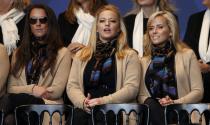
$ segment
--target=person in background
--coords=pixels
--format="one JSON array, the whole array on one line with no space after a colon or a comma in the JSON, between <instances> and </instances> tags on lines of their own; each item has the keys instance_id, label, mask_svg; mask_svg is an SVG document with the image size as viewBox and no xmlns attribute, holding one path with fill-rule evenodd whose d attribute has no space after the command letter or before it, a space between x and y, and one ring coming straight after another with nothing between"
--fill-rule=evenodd
<instances>
[{"instance_id":1,"label":"person in background","mask_svg":"<svg viewBox=\"0 0 210 125\"><path fill-rule=\"evenodd\" d=\"M175 13L175 9L172 5L169 0L134 0L134 5L133 9L129 12L128 13L124 18L125 25L127 30L128 40L129 46L139 52L139 57L142 57L144 54L144 38L143 38L146 31L148 18L150 17L150 15L157 11L164 10L168 11L174 14Z\"/></svg>"},{"instance_id":2,"label":"person in background","mask_svg":"<svg viewBox=\"0 0 210 125\"><path fill-rule=\"evenodd\" d=\"M23 30L24 24L24 15L25 15L23 10L24 8L24 4L22 0L0 0L0 38L0 43L4 45L6 49L9 56L11 55L15 48L16 49L20 44L21 39L22 41L23 34L24 28Z\"/></svg>"},{"instance_id":3,"label":"person in background","mask_svg":"<svg viewBox=\"0 0 210 125\"><path fill-rule=\"evenodd\" d=\"M210 92L209 94L210 86L209 82L210 80L210 45L209 47L210 39L210 0L203 0L202 4L206 6L207 8L207 9L197 13L191 15L188 20L186 32L184 38L184 42L191 47L194 51L198 59L198 61L202 74L204 85L204 97L202 101L202 102L209 103L210 103Z\"/></svg>"},{"instance_id":4,"label":"person in background","mask_svg":"<svg viewBox=\"0 0 210 125\"><path fill-rule=\"evenodd\" d=\"M71 0L68 7L66 11L60 14L58 20L60 26L62 38L64 43L64 46L68 47L71 53L75 54L76 52L88 44L89 39L90 35L91 28L93 23L95 19L94 17L96 12L98 8L106 4L107 4L106 0Z\"/></svg>"},{"instance_id":5,"label":"person in background","mask_svg":"<svg viewBox=\"0 0 210 125\"><path fill-rule=\"evenodd\" d=\"M70 54L67 48L63 47L63 45L60 36L59 26L57 22L56 17L52 9L44 5L38 4L30 6L30 7L26 16L24 36L23 37L22 43L14 52L12 57L11 68L11 73L8 80L7 90L8 94L5 97L5 106L4 110L6 114L5 120L9 125L14 124L13 113L16 107L21 105L32 104L63 104L62 94L65 89L69 74L71 65ZM24 118L23 120L18 124L24 124ZM35 119L31 124L36 124ZM48 121L44 119L44 124ZM52 123L59 124L54 122Z\"/></svg>"},{"instance_id":6,"label":"person in background","mask_svg":"<svg viewBox=\"0 0 210 125\"><path fill-rule=\"evenodd\" d=\"M180 41L179 36L179 31L177 21L173 14L169 12L165 11L160 11L151 15L148 21L146 34L145 39L145 56L141 60L143 71L143 76L141 76L142 79L140 87L139 98L138 96L139 103L143 103L149 105L150 111L151 111L150 115L152 125L164 125L164 112L163 107L171 104L190 103L196 103L200 102L203 96L203 84L200 69L195 55L193 51Z\"/></svg>"},{"instance_id":7,"label":"person in background","mask_svg":"<svg viewBox=\"0 0 210 125\"><path fill-rule=\"evenodd\" d=\"M90 40L88 45L79 51L74 57L68 81L67 88L67 93L69 98L72 102L76 109L74 116L73 124L82 125L89 125L91 120L91 115L89 114L91 110L94 106L99 105L113 103L129 103L136 102L136 98L139 90L140 74L141 70L137 53L133 50L128 47L125 27L119 11L114 5L107 5L102 7L97 11L96 15L96 19L94 23L92 28ZM116 124L113 121L109 124Z\"/></svg>"},{"instance_id":8,"label":"person in background","mask_svg":"<svg viewBox=\"0 0 210 125\"><path fill-rule=\"evenodd\" d=\"M199 66L201 70L202 74L203 83L204 89L204 96L202 100L203 103L210 103L210 92L209 94L210 86L209 82L210 80L210 45L209 47L210 41L210 0L203 0L202 3L203 5L207 7L208 8L204 10L193 14L190 16L188 21L186 30L184 38L184 42L191 47L194 51L197 57ZM204 113L204 114L206 118L206 122L208 123L210 116L210 114L208 113Z\"/></svg>"}]
</instances>

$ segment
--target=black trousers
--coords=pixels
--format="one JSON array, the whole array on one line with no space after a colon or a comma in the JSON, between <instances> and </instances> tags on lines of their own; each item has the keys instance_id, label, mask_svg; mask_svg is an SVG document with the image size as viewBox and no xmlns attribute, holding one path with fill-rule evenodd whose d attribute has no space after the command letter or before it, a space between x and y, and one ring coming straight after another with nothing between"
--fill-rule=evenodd
<instances>
[{"instance_id":1,"label":"black trousers","mask_svg":"<svg viewBox=\"0 0 210 125\"><path fill-rule=\"evenodd\" d=\"M1 98L0 103L0 108L4 110L5 116L4 124L7 125L15 125L14 112L16 107L20 106L20 105L37 104L44 104L44 101L40 98L35 97L35 96L23 93L18 94L10 93L8 94L6 94ZM17 116L19 120L18 123L18 125L27 125L27 117L22 117L26 115L25 114L21 113ZM30 118L31 121L31 125L36 125L36 122L38 118L35 114L31 114Z\"/></svg>"},{"instance_id":2,"label":"black trousers","mask_svg":"<svg viewBox=\"0 0 210 125\"><path fill-rule=\"evenodd\" d=\"M86 113L84 110L76 108L74 112L73 123L72 121L73 125L92 125L92 121L91 114ZM102 113L100 112L96 112L96 114L94 116L95 125L105 125L104 117ZM107 125L115 125L115 116L111 111L107 116ZM122 118L121 115L118 116L119 120L119 125L120 125L122 121L121 122ZM69 119L66 124L67 125L69 125L69 121L70 123Z\"/></svg>"},{"instance_id":3,"label":"black trousers","mask_svg":"<svg viewBox=\"0 0 210 125\"><path fill-rule=\"evenodd\" d=\"M164 109L156 99L148 98L147 98L144 103L145 105L146 103L149 107L150 111L150 117L149 115L150 119L150 125L165 125L164 120L165 120L164 115Z\"/></svg>"}]
</instances>

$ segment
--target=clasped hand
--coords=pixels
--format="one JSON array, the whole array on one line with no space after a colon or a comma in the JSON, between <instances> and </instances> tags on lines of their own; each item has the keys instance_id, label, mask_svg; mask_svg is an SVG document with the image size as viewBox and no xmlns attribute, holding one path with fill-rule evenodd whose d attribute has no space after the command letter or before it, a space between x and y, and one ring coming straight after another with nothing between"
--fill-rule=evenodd
<instances>
[{"instance_id":1,"label":"clasped hand","mask_svg":"<svg viewBox=\"0 0 210 125\"><path fill-rule=\"evenodd\" d=\"M173 101L169 96L165 96L164 98L159 99L159 103L163 106L166 106L174 103L174 99Z\"/></svg>"},{"instance_id":2,"label":"clasped hand","mask_svg":"<svg viewBox=\"0 0 210 125\"><path fill-rule=\"evenodd\" d=\"M85 99L83 104L84 108L84 110L88 113L92 112L91 111L91 107L92 108L97 105L100 105L101 103L101 99L99 98L95 98L91 99L91 96L88 92L88 95Z\"/></svg>"}]
</instances>

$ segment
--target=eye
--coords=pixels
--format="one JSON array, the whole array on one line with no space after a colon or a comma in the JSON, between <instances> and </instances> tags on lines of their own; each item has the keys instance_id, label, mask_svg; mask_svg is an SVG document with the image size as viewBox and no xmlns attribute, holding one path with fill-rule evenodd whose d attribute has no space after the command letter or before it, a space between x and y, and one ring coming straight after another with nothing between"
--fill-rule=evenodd
<instances>
[{"instance_id":1,"label":"eye","mask_svg":"<svg viewBox=\"0 0 210 125\"><path fill-rule=\"evenodd\" d=\"M105 22L105 19L101 19L100 18L99 23L101 23Z\"/></svg>"},{"instance_id":2,"label":"eye","mask_svg":"<svg viewBox=\"0 0 210 125\"><path fill-rule=\"evenodd\" d=\"M154 29L155 28L151 26L147 28L149 29L148 30L150 31Z\"/></svg>"},{"instance_id":3,"label":"eye","mask_svg":"<svg viewBox=\"0 0 210 125\"><path fill-rule=\"evenodd\" d=\"M110 20L110 22L116 23L118 21L114 20Z\"/></svg>"},{"instance_id":4,"label":"eye","mask_svg":"<svg viewBox=\"0 0 210 125\"><path fill-rule=\"evenodd\" d=\"M156 27L159 29L162 29L163 27L164 26L160 25Z\"/></svg>"}]
</instances>

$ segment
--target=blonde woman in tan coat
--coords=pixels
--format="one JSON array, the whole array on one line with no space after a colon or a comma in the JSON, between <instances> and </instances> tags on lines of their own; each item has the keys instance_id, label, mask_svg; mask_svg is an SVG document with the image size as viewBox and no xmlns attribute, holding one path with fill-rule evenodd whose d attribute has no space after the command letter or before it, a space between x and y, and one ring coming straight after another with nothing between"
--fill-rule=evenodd
<instances>
[{"instance_id":1,"label":"blonde woman in tan coat","mask_svg":"<svg viewBox=\"0 0 210 125\"><path fill-rule=\"evenodd\" d=\"M74 106L77 107L73 124L83 125L92 124L89 122L91 118L89 113L92 107L99 105L113 103L127 103L136 102L136 98L139 90L140 75L141 69L140 70L139 60L136 52L128 47L125 28L122 19L118 10L114 5L108 5L101 8L97 11L96 18L94 25L92 29L90 41L87 47L84 48L76 54L72 66L67 86L67 93ZM110 124L114 124L113 120Z\"/></svg>"},{"instance_id":2,"label":"blonde woman in tan coat","mask_svg":"<svg viewBox=\"0 0 210 125\"><path fill-rule=\"evenodd\" d=\"M144 103L149 105L151 113L151 117L150 115L152 125L164 125L164 121L163 106L172 104L187 103L197 103L202 100L203 94L203 85L202 81L201 72L198 65L196 57L193 51L185 45L179 40L179 32L177 22L173 15L166 11L162 11L155 13L149 18L147 27L145 51L145 57L143 57L141 61L143 70L143 78L141 82L139 95L138 99L139 103Z\"/></svg>"}]
</instances>

